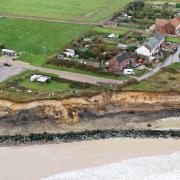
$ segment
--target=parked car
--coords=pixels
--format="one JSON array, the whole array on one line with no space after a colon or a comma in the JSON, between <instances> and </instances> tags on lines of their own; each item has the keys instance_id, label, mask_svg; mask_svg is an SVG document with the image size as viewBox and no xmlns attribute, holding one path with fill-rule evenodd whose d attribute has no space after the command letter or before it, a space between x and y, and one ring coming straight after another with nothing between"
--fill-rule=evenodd
<instances>
[{"instance_id":1,"label":"parked car","mask_svg":"<svg viewBox=\"0 0 180 180\"><path fill-rule=\"evenodd\" d=\"M5 66L9 67L13 65L9 63L4 63L4 67Z\"/></svg>"},{"instance_id":2,"label":"parked car","mask_svg":"<svg viewBox=\"0 0 180 180\"><path fill-rule=\"evenodd\" d=\"M135 63L130 67L135 68L139 67L139 64L137 63Z\"/></svg>"}]
</instances>

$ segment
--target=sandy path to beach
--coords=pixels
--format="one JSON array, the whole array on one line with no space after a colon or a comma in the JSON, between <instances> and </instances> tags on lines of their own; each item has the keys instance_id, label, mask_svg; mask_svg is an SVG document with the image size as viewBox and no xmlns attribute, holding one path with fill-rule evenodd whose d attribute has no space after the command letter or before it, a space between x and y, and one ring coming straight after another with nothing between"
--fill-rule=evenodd
<instances>
[{"instance_id":1,"label":"sandy path to beach","mask_svg":"<svg viewBox=\"0 0 180 180\"><path fill-rule=\"evenodd\" d=\"M168 139L151 139L153 140L145 139L129 139L126 138L122 139L113 139L93 141L80 142L68 143L57 144L37 145L33 145L22 147L0 147L0 179L5 180L36 180L56 174L62 172L87 168L120 161L126 159L151 155L168 154L175 152L180 151L180 140Z\"/></svg>"}]
</instances>

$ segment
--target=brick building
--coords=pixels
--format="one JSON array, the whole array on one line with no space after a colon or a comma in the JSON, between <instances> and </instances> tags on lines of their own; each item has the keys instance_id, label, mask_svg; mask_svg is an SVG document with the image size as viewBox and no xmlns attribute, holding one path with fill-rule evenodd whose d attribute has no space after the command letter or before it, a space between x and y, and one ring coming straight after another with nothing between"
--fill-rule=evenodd
<instances>
[{"instance_id":1,"label":"brick building","mask_svg":"<svg viewBox=\"0 0 180 180\"><path fill-rule=\"evenodd\" d=\"M119 72L121 71L129 65L130 63L131 58L128 52L125 51L123 52L120 54L119 54L108 62L107 64L107 68L109 72Z\"/></svg>"},{"instance_id":2,"label":"brick building","mask_svg":"<svg viewBox=\"0 0 180 180\"><path fill-rule=\"evenodd\" d=\"M156 19L156 31L160 32L162 34L167 34L176 35L180 36L180 17L176 17L170 20L164 19Z\"/></svg>"}]
</instances>

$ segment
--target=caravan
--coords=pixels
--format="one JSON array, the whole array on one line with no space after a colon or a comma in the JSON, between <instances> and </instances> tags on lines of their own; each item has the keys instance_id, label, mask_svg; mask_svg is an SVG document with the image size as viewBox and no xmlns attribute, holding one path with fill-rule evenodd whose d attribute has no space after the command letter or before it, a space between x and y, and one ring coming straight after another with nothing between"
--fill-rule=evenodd
<instances>
[{"instance_id":1,"label":"caravan","mask_svg":"<svg viewBox=\"0 0 180 180\"><path fill-rule=\"evenodd\" d=\"M133 69L124 69L123 74L124 75L134 75L134 73Z\"/></svg>"}]
</instances>

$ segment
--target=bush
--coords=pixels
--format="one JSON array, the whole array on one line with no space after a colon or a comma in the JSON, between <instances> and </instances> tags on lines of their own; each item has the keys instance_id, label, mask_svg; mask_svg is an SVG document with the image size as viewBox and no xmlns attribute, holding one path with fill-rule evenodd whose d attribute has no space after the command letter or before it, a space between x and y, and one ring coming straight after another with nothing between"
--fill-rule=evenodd
<instances>
[{"instance_id":1,"label":"bush","mask_svg":"<svg viewBox=\"0 0 180 180\"><path fill-rule=\"evenodd\" d=\"M92 52L88 49L84 48L85 49L78 49L77 52L81 58L87 59L91 58L95 58L95 57Z\"/></svg>"},{"instance_id":2,"label":"bush","mask_svg":"<svg viewBox=\"0 0 180 180\"><path fill-rule=\"evenodd\" d=\"M138 47L135 45L130 45L132 46L128 46L126 49L127 52L135 51L134 50Z\"/></svg>"},{"instance_id":3,"label":"bush","mask_svg":"<svg viewBox=\"0 0 180 180\"><path fill-rule=\"evenodd\" d=\"M176 80L176 78L171 76L172 77L167 78L170 80Z\"/></svg>"},{"instance_id":4,"label":"bush","mask_svg":"<svg viewBox=\"0 0 180 180\"><path fill-rule=\"evenodd\" d=\"M176 8L180 8L180 3L176 3Z\"/></svg>"}]
</instances>

